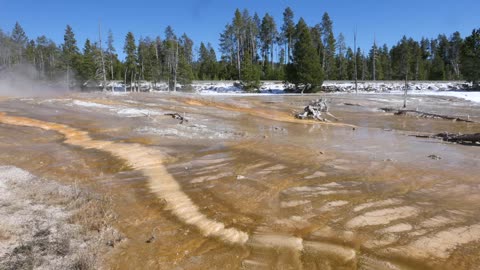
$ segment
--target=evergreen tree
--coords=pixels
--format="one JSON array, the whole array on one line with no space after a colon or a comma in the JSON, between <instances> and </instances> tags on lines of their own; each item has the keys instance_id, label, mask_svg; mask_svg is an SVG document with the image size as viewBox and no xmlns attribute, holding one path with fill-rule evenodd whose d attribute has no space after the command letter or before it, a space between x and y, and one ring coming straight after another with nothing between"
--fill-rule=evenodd
<instances>
[{"instance_id":1,"label":"evergreen tree","mask_svg":"<svg viewBox=\"0 0 480 270\"><path fill-rule=\"evenodd\" d=\"M25 59L30 63L35 66L37 65L36 50L35 40L30 40L27 44L25 50Z\"/></svg>"},{"instance_id":2,"label":"evergreen tree","mask_svg":"<svg viewBox=\"0 0 480 270\"><path fill-rule=\"evenodd\" d=\"M243 59L242 68L242 84L245 90L250 91L256 90L260 87L260 83L261 71L258 65L254 64L253 59L250 57L246 57Z\"/></svg>"},{"instance_id":3,"label":"evergreen tree","mask_svg":"<svg viewBox=\"0 0 480 270\"><path fill-rule=\"evenodd\" d=\"M286 50L287 54L286 59L287 57L287 63L290 63L291 53L292 41L294 37L295 29L295 24L293 20L294 18L294 14L291 8L287 7L284 11L283 13L283 17L282 34L284 38L285 44L287 48Z\"/></svg>"},{"instance_id":4,"label":"evergreen tree","mask_svg":"<svg viewBox=\"0 0 480 270\"><path fill-rule=\"evenodd\" d=\"M322 67L322 71L323 70L324 56L324 45L322 41L322 29L320 24L316 24L315 26L310 29L312 41L318 56L317 62L318 61ZM296 32L295 35L297 34Z\"/></svg>"},{"instance_id":5,"label":"evergreen tree","mask_svg":"<svg viewBox=\"0 0 480 270\"><path fill-rule=\"evenodd\" d=\"M445 68L445 66L443 61L440 56L435 56L432 62L429 79L432 80L443 80L446 78L445 73L446 73Z\"/></svg>"},{"instance_id":6,"label":"evergreen tree","mask_svg":"<svg viewBox=\"0 0 480 270\"><path fill-rule=\"evenodd\" d=\"M245 58L251 58L251 62L255 64L257 63L257 57L258 37L261 33L259 27L259 19L256 13L252 19L247 10L241 12L237 8L231 23L227 24L220 37L220 50L222 54L222 60L220 63L223 78L237 79L241 79L242 73L242 69L241 65L245 62ZM271 48L268 46L265 48Z\"/></svg>"},{"instance_id":7,"label":"evergreen tree","mask_svg":"<svg viewBox=\"0 0 480 270\"><path fill-rule=\"evenodd\" d=\"M41 36L36 39L36 50L35 48L37 62L36 62L41 76L46 78L53 79L60 67L60 62L59 62L61 53L59 49L53 41L48 39L46 36Z\"/></svg>"},{"instance_id":8,"label":"evergreen tree","mask_svg":"<svg viewBox=\"0 0 480 270\"><path fill-rule=\"evenodd\" d=\"M199 67L198 78L201 80L206 80L211 79L208 75L208 65L209 53L204 43L202 41L200 44L198 61L199 63Z\"/></svg>"},{"instance_id":9,"label":"evergreen tree","mask_svg":"<svg viewBox=\"0 0 480 270\"><path fill-rule=\"evenodd\" d=\"M330 15L326 12L323 14L321 26L322 30L322 35L324 47L323 60L323 67L325 74L325 78L328 80L332 80L336 79L335 60L335 43L336 43L333 32L333 23L329 16Z\"/></svg>"},{"instance_id":10,"label":"evergreen tree","mask_svg":"<svg viewBox=\"0 0 480 270\"><path fill-rule=\"evenodd\" d=\"M310 30L303 19L302 17L297 24L296 29L297 39L294 45L293 56L292 58L293 62L287 66L286 76L288 81L294 84L296 88L301 90L303 92L313 92L319 90L323 82L323 74L320 63L318 61L318 55L313 43L310 33Z\"/></svg>"},{"instance_id":11,"label":"evergreen tree","mask_svg":"<svg viewBox=\"0 0 480 270\"><path fill-rule=\"evenodd\" d=\"M354 80L355 76L355 56L354 52L351 47L348 47L346 54L347 69L346 67L347 76L346 79L349 80Z\"/></svg>"},{"instance_id":12,"label":"evergreen tree","mask_svg":"<svg viewBox=\"0 0 480 270\"><path fill-rule=\"evenodd\" d=\"M132 83L135 79L137 68L137 50L134 36L132 32L128 32L125 38L125 42L123 50L126 56L125 59L125 63L124 78L125 82L129 82ZM133 90L132 86L130 90Z\"/></svg>"},{"instance_id":13,"label":"evergreen tree","mask_svg":"<svg viewBox=\"0 0 480 270\"><path fill-rule=\"evenodd\" d=\"M82 58L81 57L80 67L78 71L78 74L81 80L84 81L91 80L95 79L96 71L95 59L94 52L95 54L94 49L89 39L86 39L84 46Z\"/></svg>"},{"instance_id":14,"label":"evergreen tree","mask_svg":"<svg viewBox=\"0 0 480 270\"><path fill-rule=\"evenodd\" d=\"M390 55L388 47L385 43L379 51L380 57L380 67L383 73L379 75L379 79L382 80L391 80L392 78L391 58Z\"/></svg>"},{"instance_id":15,"label":"evergreen tree","mask_svg":"<svg viewBox=\"0 0 480 270\"><path fill-rule=\"evenodd\" d=\"M274 54L274 45L278 34L275 21L273 17L266 13L262 20L260 31L260 39L262 43L262 55L264 63L264 68L268 68L266 67L270 59L270 68L273 68L274 58L273 60Z\"/></svg>"},{"instance_id":16,"label":"evergreen tree","mask_svg":"<svg viewBox=\"0 0 480 270\"><path fill-rule=\"evenodd\" d=\"M368 56L368 69L371 70L372 77L370 78L373 80L377 80L378 78L382 76L379 76L382 70L382 66L380 64L379 54L379 50L377 46L376 42L375 40L373 44Z\"/></svg>"},{"instance_id":17,"label":"evergreen tree","mask_svg":"<svg viewBox=\"0 0 480 270\"><path fill-rule=\"evenodd\" d=\"M156 74L158 74L157 68L158 68L157 62L156 49L156 43L151 38L147 37L145 38L141 38L138 45L138 53L139 75L139 79L150 81L154 81Z\"/></svg>"},{"instance_id":18,"label":"evergreen tree","mask_svg":"<svg viewBox=\"0 0 480 270\"><path fill-rule=\"evenodd\" d=\"M448 54L449 56L449 63L452 69L453 73L454 74L450 77L453 79L457 80L461 78L460 69L460 54L461 48L463 44L463 40L459 32L458 31L453 33L449 41L450 45L449 47L450 49Z\"/></svg>"},{"instance_id":19,"label":"evergreen tree","mask_svg":"<svg viewBox=\"0 0 480 270\"><path fill-rule=\"evenodd\" d=\"M217 62L215 50L211 47L211 44L208 44L206 47L203 42L202 42L200 46L199 53L199 60L198 58L199 66L199 73L198 75L200 80L212 80L216 79L217 75L217 67L216 69Z\"/></svg>"},{"instance_id":20,"label":"evergreen tree","mask_svg":"<svg viewBox=\"0 0 480 270\"><path fill-rule=\"evenodd\" d=\"M155 70L156 71L155 78L155 82L158 82L164 80L164 54L164 50L163 43L160 36L157 36L155 40L155 45L154 43L155 48L155 52L156 64L157 66Z\"/></svg>"},{"instance_id":21,"label":"evergreen tree","mask_svg":"<svg viewBox=\"0 0 480 270\"><path fill-rule=\"evenodd\" d=\"M450 71L449 60L449 56L450 44L448 39L446 35L442 34L438 36L437 41L438 43L436 57L438 58L433 60L437 60L439 64L439 68L440 66L443 70L443 76L438 79L441 80L449 79L451 73ZM441 60L441 65L440 63Z\"/></svg>"},{"instance_id":22,"label":"evergreen tree","mask_svg":"<svg viewBox=\"0 0 480 270\"><path fill-rule=\"evenodd\" d=\"M192 66L193 62L193 41L184 33L180 39L179 42L180 49L178 59L178 82L184 86L190 84L194 77Z\"/></svg>"},{"instance_id":23,"label":"evergreen tree","mask_svg":"<svg viewBox=\"0 0 480 270\"><path fill-rule=\"evenodd\" d=\"M480 28L475 30L473 30L471 35L466 38L461 48L461 70L462 74L467 81L472 82L474 88L479 88L480 76Z\"/></svg>"},{"instance_id":24,"label":"evergreen tree","mask_svg":"<svg viewBox=\"0 0 480 270\"><path fill-rule=\"evenodd\" d=\"M234 18L232 24L234 36L235 57L235 62L238 75L238 80L242 79L241 78L241 64L243 55L243 51L245 36L244 37L245 26L245 22L239 9L236 9L234 16Z\"/></svg>"},{"instance_id":25,"label":"evergreen tree","mask_svg":"<svg viewBox=\"0 0 480 270\"><path fill-rule=\"evenodd\" d=\"M19 63L23 57L25 52L26 47L28 42L28 38L20 24L16 22L11 34L11 38L13 45L13 59L14 63Z\"/></svg>"},{"instance_id":26,"label":"evergreen tree","mask_svg":"<svg viewBox=\"0 0 480 270\"><path fill-rule=\"evenodd\" d=\"M417 42L412 39L410 39L410 49L413 57L412 64L412 69L413 79L416 80L420 80L424 79L425 69L424 65L423 52L421 46L421 44Z\"/></svg>"},{"instance_id":27,"label":"evergreen tree","mask_svg":"<svg viewBox=\"0 0 480 270\"><path fill-rule=\"evenodd\" d=\"M427 38L422 38L420 42L420 49L422 65L422 69L419 78L421 80L427 80L429 77L429 73L431 64L429 59L431 55L429 50L430 42Z\"/></svg>"},{"instance_id":28,"label":"evergreen tree","mask_svg":"<svg viewBox=\"0 0 480 270\"><path fill-rule=\"evenodd\" d=\"M168 25L165 30L165 39L168 40L176 40L177 38L172 27L173 26Z\"/></svg>"},{"instance_id":29,"label":"evergreen tree","mask_svg":"<svg viewBox=\"0 0 480 270\"><path fill-rule=\"evenodd\" d=\"M113 80L117 78L115 75L114 70L114 66L118 60L116 54L116 50L113 44L114 42L113 34L111 30L110 29L108 33L107 44L107 56L106 54L107 66L109 67L109 71L107 73L109 76L109 80Z\"/></svg>"},{"instance_id":30,"label":"evergreen tree","mask_svg":"<svg viewBox=\"0 0 480 270\"><path fill-rule=\"evenodd\" d=\"M25 47L28 41L28 39L23 29L19 23L17 21L12 31L11 38L14 43L17 44L22 47Z\"/></svg>"},{"instance_id":31,"label":"evergreen tree","mask_svg":"<svg viewBox=\"0 0 480 270\"><path fill-rule=\"evenodd\" d=\"M341 32L338 36L336 45L337 47L337 58L336 62L337 62L336 66L337 74L336 79L342 80L346 80L347 79L347 75L346 66L347 65L345 56L346 52L346 49L345 38Z\"/></svg>"},{"instance_id":32,"label":"evergreen tree","mask_svg":"<svg viewBox=\"0 0 480 270\"><path fill-rule=\"evenodd\" d=\"M221 63L222 67L222 78L227 79L233 79L238 78L237 64L235 64L236 57L235 56L235 42L234 29L231 24L227 24L224 30L220 36L220 51L222 54L222 59Z\"/></svg>"},{"instance_id":33,"label":"evergreen tree","mask_svg":"<svg viewBox=\"0 0 480 270\"><path fill-rule=\"evenodd\" d=\"M210 43L207 44L207 48L209 51L209 69L210 78L214 79L214 80L218 79L218 69L217 58L216 53L214 49L211 45Z\"/></svg>"},{"instance_id":34,"label":"evergreen tree","mask_svg":"<svg viewBox=\"0 0 480 270\"><path fill-rule=\"evenodd\" d=\"M173 30L172 26L168 26L165 30L165 34L166 38L163 47L164 51L165 65L168 83L169 90L177 91L177 83L179 71L179 67L180 57L179 58L180 50L179 41ZM182 61L182 66L184 63Z\"/></svg>"},{"instance_id":35,"label":"evergreen tree","mask_svg":"<svg viewBox=\"0 0 480 270\"><path fill-rule=\"evenodd\" d=\"M392 70L395 75L393 79L406 80L412 79L408 76L412 75L410 73L412 54L410 49L408 40L406 36L403 36L402 40L398 42L396 46L392 47L390 54L391 54L392 64Z\"/></svg>"},{"instance_id":36,"label":"evergreen tree","mask_svg":"<svg viewBox=\"0 0 480 270\"><path fill-rule=\"evenodd\" d=\"M64 65L66 68L66 76L67 86L69 89L73 80L71 78L72 74L71 69L78 70L78 66L80 54L78 49L77 44L74 33L71 27L67 25L64 36L64 42L62 46L62 56Z\"/></svg>"}]
</instances>

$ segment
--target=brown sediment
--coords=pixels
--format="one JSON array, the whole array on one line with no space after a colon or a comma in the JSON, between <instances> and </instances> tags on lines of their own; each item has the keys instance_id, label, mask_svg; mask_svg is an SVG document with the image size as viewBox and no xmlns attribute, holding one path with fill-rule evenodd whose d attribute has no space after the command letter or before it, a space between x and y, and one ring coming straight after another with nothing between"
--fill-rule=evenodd
<instances>
[{"instance_id":1,"label":"brown sediment","mask_svg":"<svg viewBox=\"0 0 480 270\"><path fill-rule=\"evenodd\" d=\"M188 105L201 106L206 106L213 107L229 111L240 112L270 120L290 123L309 124L318 124L335 126L348 127L354 128L356 126L349 124L337 122L321 122L313 120L302 120L294 118L291 114L285 112L272 110L267 110L256 108L251 108L243 107L221 102L209 101L204 100L200 99L192 99L187 98L180 100Z\"/></svg>"},{"instance_id":2,"label":"brown sediment","mask_svg":"<svg viewBox=\"0 0 480 270\"><path fill-rule=\"evenodd\" d=\"M266 235L262 234L256 234L251 237L245 232L234 228L226 228L224 224L209 218L201 213L199 209L183 191L180 186L167 171L163 164L164 154L156 149L133 143L120 143L111 141L95 140L90 137L87 132L76 129L67 125L43 121L24 117L10 116L4 113L0 113L0 122L4 124L39 128L58 132L65 136L65 143L87 149L95 149L107 152L126 161L129 166L140 171L147 177L150 190L165 202L167 209L176 217L184 223L192 226L199 230L204 236L216 238L227 244L238 245L246 245L253 249L270 250L287 249L289 254L296 254L297 260L296 266L301 266L300 257L302 251L325 253L325 250L329 250L343 261L350 261L355 254L354 250L332 244L310 241L308 245L304 247L302 238L274 233ZM268 171L285 169L285 166L277 164L267 168Z\"/></svg>"},{"instance_id":3,"label":"brown sediment","mask_svg":"<svg viewBox=\"0 0 480 270\"><path fill-rule=\"evenodd\" d=\"M167 209L177 218L184 223L192 226L199 230L204 236L216 238L227 244L234 245L245 245L253 249L270 250L274 251L280 249L290 250L286 253L293 254L297 257L297 267L301 267L301 252L305 251L317 253L334 254L343 262L355 259L355 250L333 244L309 241L305 247L303 243L303 239L298 237L274 233L268 234L255 234L251 237L245 232L235 228L226 228L223 223L209 218L201 213L199 209L186 194L182 191L181 187L167 171L163 164L164 154L156 149L133 143L129 144L110 141L95 140L90 137L87 132L76 129L67 125L43 121L25 117L11 116L0 112L0 123L11 125L37 128L59 132L65 137L65 143L87 149L94 149L106 152L126 161L129 166L140 171L147 177L150 190L165 202ZM284 169L284 165L273 165L269 169Z\"/></svg>"},{"instance_id":4,"label":"brown sediment","mask_svg":"<svg viewBox=\"0 0 480 270\"><path fill-rule=\"evenodd\" d=\"M78 146L89 149L91 148L108 152L127 161L132 167L141 171L148 177L150 190L166 202L167 208L179 219L183 222L197 228L203 235L218 238L229 244L244 244L249 238L247 233L238 230L234 228L225 228L225 224L210 219L200 212L198 208L182 190L180 186L167 171L163 164L162 159L163 155L160 151L137 144L115 143L117 142L96 140L91 139L87 132L70 127L66 125L48 122L22 117L9 116L4 113L0 113L0 122L5 124L38 128L56 131L65 136L65 143Z\"/></svg>"}]
</instances>

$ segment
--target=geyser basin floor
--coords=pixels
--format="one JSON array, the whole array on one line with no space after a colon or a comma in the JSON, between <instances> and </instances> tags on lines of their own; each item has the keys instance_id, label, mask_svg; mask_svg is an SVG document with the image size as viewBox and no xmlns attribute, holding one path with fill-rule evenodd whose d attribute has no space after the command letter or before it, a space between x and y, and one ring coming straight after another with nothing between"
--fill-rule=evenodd
<instances>
[{"instance_id":1,"label":"geyser basin floor","mask_svg":"<svg viewBox=\"0 0 480 270\"><path fill-rule=\"evenodd\" d=\"M114 194L118 221L115 225L127 238L116 255L110 258L108 267L116 269L147 268L171 269L177 267L192 269L270 269L281 268L304 269L378 269L445 268L470 269L480 263L479 202L480 148L463 146L405 136L414 132L478 132L480 125L394 116L375 110L380 107L401 105L401 97L376 95L330 95L332 111L342 122L332 125L292 120L289 115L292 110L298 110L315 96L203 97L162 94L133 94L120 96L85 94L56 99L13 99L0 102L0 163L15 166L68 183L81 183L99 191L108 190ZM467 115L478 120L480 107L466 101L436 97L414 97L408 101L413 107L444 114ZM162 115L165 111L184 113L190 121L182 126L178 121ZM427 158L433 154L440 156L440 161ZM362 106L346 106L347 101Z\"/></svg>"}]
</instances>

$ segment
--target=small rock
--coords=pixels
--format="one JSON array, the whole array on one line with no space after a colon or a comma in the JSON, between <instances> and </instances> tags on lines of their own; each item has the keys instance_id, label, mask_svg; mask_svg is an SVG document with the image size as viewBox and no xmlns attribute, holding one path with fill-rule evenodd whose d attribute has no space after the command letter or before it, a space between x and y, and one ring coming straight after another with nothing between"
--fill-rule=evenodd
<instances>
[{"instance_id":1,"label":"small rock","mask_svg":"<svg viewBox=\"0 0 480 270\"><path fill-rule=\"evenodd\" d=\"M428 157L434 160L439 160L442 158L440 156L432 154L433 155L429 155Z\"/></svg>"},{"instance_id":2,"label":"small rock","mask_svg":"<svg viewBox=\"0 0 480 270\"><path fill-rule=\"evenodd\" d=\"M238 180L246 179L246 177L242 175L237 175L236 178Z\"/></svg>"}]
</instances>

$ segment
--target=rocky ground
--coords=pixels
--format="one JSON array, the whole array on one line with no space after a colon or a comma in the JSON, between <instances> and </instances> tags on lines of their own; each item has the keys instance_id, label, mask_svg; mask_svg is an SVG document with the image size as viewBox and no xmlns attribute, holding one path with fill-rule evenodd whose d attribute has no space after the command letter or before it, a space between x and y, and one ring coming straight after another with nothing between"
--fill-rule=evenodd
<instances>
[{"instance_id":1,"label":"rocky ground","mask_svg":"<svg viewBox=\"0 0 480 270\"><path fill-rule=\"evenodd\" d=\"M67 186L48 180L37 177L22 169L11 166L0 166L0 230L0 269L97 269L102 266L101 256L123 238L110 224L114 214L109 208L106 196L101 198L85 192L73 184Z\"/></svg>"}]
</instances>

